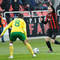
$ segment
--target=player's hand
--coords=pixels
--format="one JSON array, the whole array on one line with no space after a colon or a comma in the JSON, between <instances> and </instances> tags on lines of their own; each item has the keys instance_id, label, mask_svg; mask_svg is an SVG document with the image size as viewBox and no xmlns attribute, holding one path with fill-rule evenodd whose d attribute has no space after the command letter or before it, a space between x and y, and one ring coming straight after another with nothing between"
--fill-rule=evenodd
<instances>
[{"instance_id":1,"label":"player's hand","mask_svg":"<svg viewBox=\"0 0 60 60\"><path fill-rule=\"evenodd\" d=\"M0 34L0 39L2 37Z\"/></svg>"},{"instance_id":2,"label":"player's hand","mask_svg":"<svg viewBox=\"0 0 60 60\"><path fill-rule=\"evenodd\" d=\"M42 22L43 20L44 19L40 17L40 21Z\"/></svg>"}]
</instances>

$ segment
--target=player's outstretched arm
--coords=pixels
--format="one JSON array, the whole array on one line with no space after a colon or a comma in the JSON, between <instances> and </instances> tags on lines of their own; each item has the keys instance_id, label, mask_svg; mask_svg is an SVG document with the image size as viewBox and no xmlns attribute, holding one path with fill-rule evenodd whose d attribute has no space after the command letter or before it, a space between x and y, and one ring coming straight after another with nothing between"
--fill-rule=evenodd
<instances>
[{"instance_id":1,"label":"player's outstretched arm","mask_svg":"<svg viewBox=\"0 0 60 60\"><path fill-rule=\"evenodd\" d=\"M3 33L2 31L1 36L3 36L7 29L11 27L12 26L12 22L10 22L6 28L5 29L4 31L3 29Z\"/></svg>"},{"instance_id":2,"label":"player's outstretched arm","mask_svg":"<svg viewBox=\"0 0 60 60\"><path fill-rule=\"evenodd\" d=\"M27 40L27 35L26 24L24 20L23 25L24 33Z\"/></svg>"}]
</instances>

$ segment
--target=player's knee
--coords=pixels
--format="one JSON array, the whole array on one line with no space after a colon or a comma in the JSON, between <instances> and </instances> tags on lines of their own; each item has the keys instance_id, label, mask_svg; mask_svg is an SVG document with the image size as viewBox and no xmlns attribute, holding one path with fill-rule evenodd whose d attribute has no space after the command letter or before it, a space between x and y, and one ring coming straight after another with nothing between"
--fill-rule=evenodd
<instances>
[{"instance_id":1,"label":"player's knee","mask_svg":"<svg viewBox=\"0 0 60 60\"><path fill-rule=\"evenodd\" d=\"M46 42L50 40L49 39L48 37L46 38L45 39Z\"/></svg>"},{"instance_id":2,"label":"player's knee","mask_svg":"<svg viewBox=\"0 0 60 60\"><path fill-rule=\"evenodd\" d=\"M51 39L51 43L53 43L54 45L55 40L53 39Z\"/></svg>"},{"instance_id":3,"label":"player's knee","mask_svg":"<svg viewBox=\"0 0 60 60\"><path fill-rule=\"evenodd\" d=\"M25 40L23 42L26 46L27 41Z\"/></svg>"},{"instance_id":4,"label":"player's knee","mask_svg":"<svg viewBox=\"0 0 60 60\"><path fill-rule=\"evenodd\" d=\"M28 40L24 40L24 41L25 46L28 42Z\"/></svg>"}]
</instances>

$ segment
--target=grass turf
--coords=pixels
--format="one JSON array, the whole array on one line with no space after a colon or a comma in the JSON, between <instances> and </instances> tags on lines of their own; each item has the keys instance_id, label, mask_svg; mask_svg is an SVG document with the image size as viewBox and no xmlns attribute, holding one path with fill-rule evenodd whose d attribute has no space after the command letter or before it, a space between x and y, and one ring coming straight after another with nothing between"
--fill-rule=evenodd
<instances>
[{"instance_id":1,"label":"grass turf","mask_svg":"<svg viewBox=\"0 0 60 60\"><path fill-rule=\"evenodd\" d=\"M34 40L29 40L29 42L34 50L34 48L39 48L39 54L36 54L38 55L34 58L32 58L32 55L30 53L21 41L18 41L14 42L14 57L15 58L11 59L8 58L9 54L9 42L1 43L0 41L0 60L60 60L60 45L58 45L52 44L52 47L54 51L53 53L48 53L48 48L47 47L44 39L38 39ZM60 38L56 39L59 40L59 39Z\"/></svg>"}]
</instances>

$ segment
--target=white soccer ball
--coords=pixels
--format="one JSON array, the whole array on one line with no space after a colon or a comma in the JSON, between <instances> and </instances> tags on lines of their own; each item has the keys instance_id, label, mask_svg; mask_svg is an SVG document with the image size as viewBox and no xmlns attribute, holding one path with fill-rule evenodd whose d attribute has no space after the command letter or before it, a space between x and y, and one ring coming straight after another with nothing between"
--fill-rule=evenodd
<instances>
[{"instance_id":1,"label":"white soccer ball","mask_svg":"<svg viewBox=\"0 0 60 60\"><path fill-rule=\"evenodd\" d=\"M39 53L39 48L34 48L33 51L35 54Z\"/></svg>"}]
</instances>

